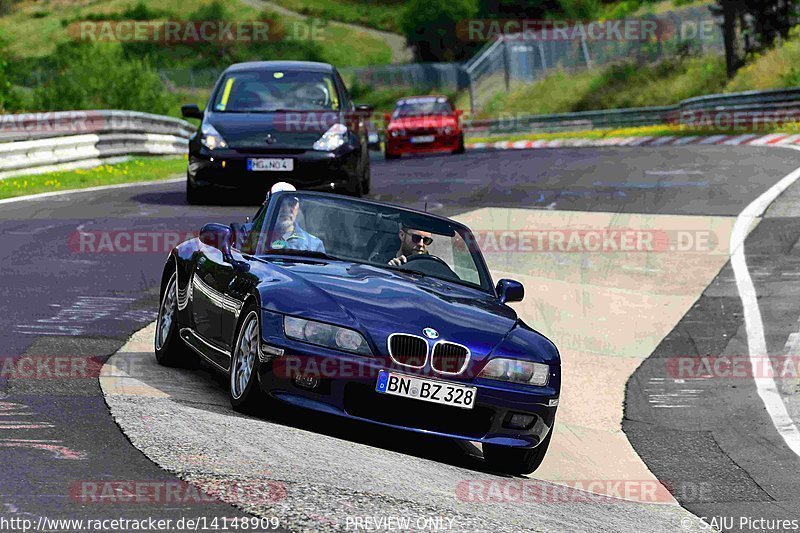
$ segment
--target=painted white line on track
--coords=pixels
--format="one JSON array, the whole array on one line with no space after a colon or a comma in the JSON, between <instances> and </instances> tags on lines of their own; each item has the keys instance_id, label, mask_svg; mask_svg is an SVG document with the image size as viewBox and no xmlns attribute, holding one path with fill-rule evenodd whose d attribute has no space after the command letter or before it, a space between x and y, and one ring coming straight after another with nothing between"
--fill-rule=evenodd
<instances>
[{"instance_id":1,"label":"painted white line on track","mask_svg":"<svg viewBox=\"0 0 800 533\"><path fill-rule=\"evenodd\" d=\"M36 194L16 197L4 199L0 199L0 205L5 204L24 201L33 201L45 198L80 193L100 191L140 186L176 183L186 181L185 177L160 180L152 180L110 185L99 186L61 191L55 191Z\"/></svg>"},{"instance_id":2,"label":"painted white line on track","mask_svg":"<svg viewBox=\"0 0 800 533\"><path fill-rule=\"evenodd\" d=\"M749 356L753 375L760 376L759 360L769 357L766 342L763 322L754 285L747 266L744 248L744 242L754 222L761 217L772 202L790 186L800 178L800 167L778 182L748 205L737 217L730 237L731 262L740 298L743 306ZM800 457L800 432L789 415L773 377L754 377L757 390L775 427L790 449ZM788 148L800 149L792 146Z\"/></svg>"}]
</instances>

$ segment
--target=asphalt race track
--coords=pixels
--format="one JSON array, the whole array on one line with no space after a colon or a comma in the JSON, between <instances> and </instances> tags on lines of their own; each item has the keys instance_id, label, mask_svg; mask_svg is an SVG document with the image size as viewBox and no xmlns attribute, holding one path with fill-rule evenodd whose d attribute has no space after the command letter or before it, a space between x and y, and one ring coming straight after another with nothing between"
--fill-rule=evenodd
<instances>
[{"instance_id":1,"label":"asphalt race track","mask_svg":"<svg viewBox=\"0 0 800 533\"><path fill-rule=\"evenodd\" d=\"M358 517L411 518L415 530L556 531L669 531L707 528L697 517L729 517L724 529L762 531L740 518L800 520L796 490L800 460L774 426L757 389L758 377L684 371L681 363L704 357L747 357L748 339L739 285L729 261L736 217L753 201L800 166L800 153L788 149L714 146L655 148L587 148L473 153L374 162L372 197L453 216L490 235L511 235L511 241L482 243L495 278L508 274L526 284L526 299L513 307L532 325L550 336L562 350L564 389L551 453L529 483L538 488L529 498L476 501L470 494L525 481L486 472L477 449L464 450L455 444L287 411L249 419L229 410L223 382L205 370L179 371L155 366L150 347L160 271L171 239L198 231L204 222L238 222L254 212L253 206L186 206L183 183L163 183L0 204L1 261L0 312L3 318L0 384L0 504L3 516L79 519L157 519L273 517L288 530L367 529ZM800 186L793 185L770 208L746 239L744 250L763 320L768 359L800 355L800 279L797 243L800 238ZM652 251L529 250L519 237L534 229L555 233L642 228L666 239ZM608 497L621 480L644 486L657 481L667 488L647 497L593 498L580 491L553 496L553 487L592 486ZM800 416L797 374L777 381L784 408L795 424ZM144 498L130 498L131 484L151 490Z\"/></svg>"}]
</instances>

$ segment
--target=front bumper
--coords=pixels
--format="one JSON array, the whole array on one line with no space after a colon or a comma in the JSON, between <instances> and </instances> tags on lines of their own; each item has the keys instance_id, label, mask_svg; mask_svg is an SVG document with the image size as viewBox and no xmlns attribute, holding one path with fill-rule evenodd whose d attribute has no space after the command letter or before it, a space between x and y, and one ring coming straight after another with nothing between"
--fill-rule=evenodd
<instances>
[{"instance_id":1,"label":"front bumper","mask_svg":"<svg viewBox=\"0 0 800 533\"><path fill-rule=\"evenodd\" d=\"M197 187L209 186L240 190L251 190L264 193L277 182L283 181L291 183L299 189L329 191L349 186L361 178L358 174L360 154L355 150L339 150L332 152L324 152L309 150L296 150L276 151L272 153L252 153L232 149L209 151L204 148L189 153L188 178ZM294 166L293 171L247 171L247 161L251 158L292 158Z\"/></svg>"},{"instance_id":2,"label":"front bumper","mask_svg":"<svg viewBox=\"0 0 800 533\"><path fill-rule=\"evenodd\" d=\"M536 447L553 427L557 407L550 402L558 399L558 391L549 387L527 388L485 379L451 379L432 373L421 375L395 365L389 358L353 355L286 340L287 339L265 339L269 345L282 348L285 355L260 364L259 381L262 391L274 398L292 405L393 428L463 440L522 448ZM379 370L387 370L476 387L476 401L473 409L465 409L408 398L387 395L374 392ZM515 429L508 426L511 414L533 415L534 419L527 428ZM313 388L295 383L294 376L298 374L317 377L318 382Z\"/></svg>"},{"instance_id":3,"label":"front bumper","mask_svg":"<svg viewBox=\"0 0 800 533\"><path fill-rule=\"evenodd\" d=\"M424 153L452 152L460 148L461 133L455 133L450 135L436 134L433 142L425 143L412 143L409 136L403 137L395 137L387 136L385 149L387 153L394 155Z\"/></svg>"}]
</instances>

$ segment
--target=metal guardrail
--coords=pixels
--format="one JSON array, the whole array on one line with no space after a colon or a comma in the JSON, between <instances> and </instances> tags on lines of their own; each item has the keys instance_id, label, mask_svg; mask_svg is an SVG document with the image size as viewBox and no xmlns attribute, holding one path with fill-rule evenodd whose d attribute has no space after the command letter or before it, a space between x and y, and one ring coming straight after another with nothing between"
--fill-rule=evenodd
<instances>
[{"instance_id":1,"label":"metal guardrail","mask_svg":"<svg viewBox=\"0 0 800 533\"><path fill-rule=\"evenodd\" d=\"M74 111L0 115L0 179L16 176L95 166L109 160L131 155L178 155L187 153L188 139L196 129L192 124L179 119L146 113L117 110L102 110L98 111Z\"/></svg>"},{"instance_id":2,"label":"metal guardrail","mask_svg":"<svg viewBox=\"0 0 800 533\"><path fill-rule=\"evenodd\" d=\"M761 126L800 121L800 87L776 90L710 95L688 99L672 106L630 108L543 115L516 115L508 114L497 119L485 120L464 120L464 128L468 135L487 135L544 132L561 132L668 124L673 124L700 128L714 126L719 128L732 127Z\"/></svg>"}]
</instances>

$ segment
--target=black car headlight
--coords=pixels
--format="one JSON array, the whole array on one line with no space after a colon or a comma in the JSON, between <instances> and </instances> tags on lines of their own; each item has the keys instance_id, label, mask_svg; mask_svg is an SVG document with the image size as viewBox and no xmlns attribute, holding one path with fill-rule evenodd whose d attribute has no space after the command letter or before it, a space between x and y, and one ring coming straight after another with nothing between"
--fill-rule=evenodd
<instances>
[{"instance_id":1,"label":"black car headlight","mask_svg":"<svg viewBox=\"0 0 800 533\"><path fill-rule=\"evenodd\" d=\"M331 126L313 145L313 149L321 151L332 151L346 143L348 130L345 125L337 123Z\"/></svg>"},{"instance_id":2,"label":"black car headlight","mask_svg":"<svg viewBox=\"0 0 800 533\"><path fill-rule=\"evenodd\" d=\"M496 380L539 386L546 386L549 376L549 366L545 364L506 358L496 358L489 361L481 372L478 377Z\"/></svg>"},{"instance_id":3,"label":"black car headlight","mask_svg":"<svg viewBox=\"0 0 800 533\"><path fill-rule=\"evenodd\" d=\"M210 150L221 149L227 148L228 144L217 130L209 124L202 127L201 143Z\"/></svg>"},{"instance_id":4,"label":"black car headlight","mask_svg":"<svg viewBox=\"0 0 800 533\"><path fill-rule=\"evenodd\" d=\"M357 331L324 323L284 315L284 334L289 338L329 348L343 350L364 355L371 355L371 351L363 336Z\"/></svg>"}]
</instances>

